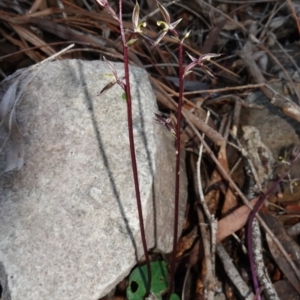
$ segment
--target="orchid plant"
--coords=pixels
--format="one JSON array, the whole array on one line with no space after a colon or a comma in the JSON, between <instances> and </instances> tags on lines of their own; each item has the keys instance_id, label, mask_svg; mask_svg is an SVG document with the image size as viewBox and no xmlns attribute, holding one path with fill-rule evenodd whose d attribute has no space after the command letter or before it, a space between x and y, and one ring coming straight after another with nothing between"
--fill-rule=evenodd
<instances>
[{"instance_id":1,"label":"orchid plant","mask_svg":"<svg viewBox=\"0 0 300 300\"><path fill-rule=\"evenodd\" d=\"M178 51L179 85L179 92L177 116L177 124L176 129L173 129L170 123L170 120L158 114L155 114L157 122L165 126L176 138L176 162L175 183L174 206L174 220L173 245L169 291L171 292L173 287L175 268L176 248L178 237L179 192L180 180L180 157L181 151L180 147L181 113L183 101L184 78L193 68L197 66L203 69L210 77L215 78L211 70L203 63L213 58L222 55L211 53L202 55L197 59L187 53L192 62L184 68L183 59L183 49L185 38L186 40L191 32L187 32L180 40L180 36L176 29L177 25L180 23L181 19L171 23L171 18L165 7L156 0L157 5L163 17L163 20L158 21L157 25L162 28L158 33L156 38L152 38L145 34L142 29L146 27L146 22L139 22L140 7L137 1L134 7L132 17L132 27L128 29L129 33L127 40L123 24L122 15L122 0L119 0L119 15L117 15L107 0L95 0L98 4L106 9L113 18L117 21L119 25L123 48L124 64L124 68L125 74L124 78L119 78L113 65L104 58L113 74L114 80L104 87L100 93L102 95L117 83L124 91L126 96L127 109L128 129L132 166L136 196L136 201L138 210L141 236L143 247L147 268L147 290L149 295L151 280L150 263L145 234L143 216L139 187L138 175L136 162L134 141L132 121L132 108L130 88L128 48L140 38L143 38L151 43L151 47L157 47L166 35L169 34L173 37L175 42L179 45Z\"/></svg>"}]
</instances>

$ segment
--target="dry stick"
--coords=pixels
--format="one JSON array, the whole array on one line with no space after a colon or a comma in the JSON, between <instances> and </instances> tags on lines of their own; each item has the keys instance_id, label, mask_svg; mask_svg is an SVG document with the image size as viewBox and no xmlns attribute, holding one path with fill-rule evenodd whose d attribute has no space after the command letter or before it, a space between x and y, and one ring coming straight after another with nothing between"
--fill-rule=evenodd
<instances>
[{"instance_id":1,"label":"dry stick","mask_svg":"<svg viewBox=\"0 0 300 300\"><path fill-rule=\"evenodd\" d=\"M227 213L237 205L237 198L234 194L232 190L231 188L227 189L225 194L224 203L221 211L223 215ZM218 156L222 162L223 165L230 174L231 174L228 164L226 150L226 145L222 145L220 148ZM224 129L224 133L223 135L227 142L230 134L230 128L232 121L232 117L231 115L229 119L228 116L226 122Z\"/></svg>"},{"instance_id":2,"label":"dry stick","mask_svg":"<svg viewBox=\"0 0 300 300\"><path fill-rule=\"evenodd\" d=\"M268 37L271 32L272 35L272 28L270 28L270 26L271 22L274 17L279 11L281 9L282 9L285 4L285 2L284 2L280 4L282 5L274 5L272 12L271 12L269 17L267 21L264 24L260 22L257 23L263 28L261 31L260 35L258 39L261 41L264 41ZM261 20L264 18L260 18Z\"/></svg>"},{"instance_id":3,"label":"dry stick","mask_svg":"<svg viewBox=\"0 0 300 300\"><path fill-rule=\"evenodd\" d=\"M128 133L129 137L131 158L135 189L136 198L136 202L138 210L139 222L142 242L147 268L148 279L146 291L147 295L149 294L151 285L151 275L150 260L148 252L144 226L141 199L139 187L138 173L137 166L135 151L134 137L133 132L132 107L131 94L130 86L129 65L128 45L126 43L126 39L125 34L122 17L122 0L119 0L119 20L120 32L122 40L123 48L124 62L125 82L126 80L125 88L127 108Z\"/></svg>"},{"instance_id":4,"label":"dry stick","mask_svg":"<svg viewBox=\"0 0 300 300\"><path fill-rule=\"evenodd\" d=\"M201 179L201 162L203 150L203 144L201 144L199 148L199 154L197 164L197 175L198 189L200 202L206 215L211 231L211 248L208 243L209 237L206 230L206 225L204 222L204 217L202 212L198 207L197 212L199 218L201 234L203 238L204 249L204 253L206 268L206 275L204 281L204 287L207 294L207 300L214 300L214 286L216 281L214 272L215 268L214 262L216 261L211 258L215 256L215 250L214 252L216 241L213 247L213 239L215 242L216 238L215 226L213 226L214 219L213 215L211 215L204 197L203 189ZM208 110L207 115L205 122L207 124L210 114ZM205 134L202 134L203 139Z\"/></svg>"},{"instance_id":5,"label":"dry stick","mask_svg":"<svg viewBox=\"0 0 300 300\"><path fill-rule=\"evenodd\" d=\"M251 89L261 87L265 86L264 85L264 83L259 83L257 84L251 84L239 86L231 87L227 87L223 88L215 89L199 90L190 92L185 92L184 95L190 95L208 93L217 93L230 91L234 90Z\"/></svg>"},{"instance_id":6,"label":"dry stick","mask_svg":"<svg viewBox=\"0 0 300 300\"><path fill-rule=\"evenodd\" d=\"M261 193L262 189L261 184L259 180L259 178L257 172L255 168L248 152L242 145L241 143L235 134L231 134L231 135L235 140L237 144L237 145L234 144L230 142L227 143L230 145L240 152L242 156L246 159L249 166L251 170L251 174L253 177L253 179L258 188L258 189ZM247 172L248 174L248 171Z\"/></svg>"},{"instance_id":7,"label":"dry stick","mask_svg":"<svg viewBox=\"0 0 300 300\"><path fill-rule=\"evenodd\" d=\"M203 144L201 144L199 148L199 152L197 164L197 172L198 188L200 199L200 201L202 205L207 218L210 222L211 218L211 215L204 196L202 184L201 179L201 162L203 151ZM208 111L205 123L207 124L208 120L210 116L210 111ZM203 133L202 136L204 140L205 135Z\"/></svg>"},{"instance_id":8,"label":"dry stick","mask_svg":"<svg viewBox=\"0 0 300 300\"><path fill-rule=\"evenodd\" d=\"M204 251L205 263L206 274L203 280L204 288L204 299L211 300L215 299L214 298L215 283L215 279L213 275L211 260L213 254L211 252L210 241L209 235L206 229L207 229L207 225L205 222L203 213L200 208L200 207L197 206L197 212L201 234L203 242Z\"/></svg>"},{"instance_id":9,"label":"dry stick","mask_svg":"<svg viewBox=\"0 0 300 300\"><path fill-rule=\"evenodd\" d=\"M217 238L218 222L215 218L214 215L212 215L211 220L211 245L212 243L211 252L212 252L211 256L212 274L214 278L215 276L215 270L216 254Z\"/></svg>"},{"instance_id":10,"label":"dry stick","mask_svg":"<svg viewBox=\"0 0 300 300\"><path fill-rule=\"evenodd\" d=\"M181 300L186 300L185 296L185 292L183 292L187 289L186 287L189 281L189 276L191 267L191 263L189 263L186 271L184 280L182 289ZM189 295L187 298L190 299Z\"/></svg>"},{"instance_id":11,"label":"dry stick","mask_svg":"<svg viewBox=\"0 0 300 300\"><path fill-rule=\"evenodd\" d=\"M262 239L259 225L258 221L255 219L253 220L252 231L252 238L254 258L257 277L262 289L258 289L257 293L256 291L257 300L260 300L260 295L257 294L262 290L263 290L265 298L268 300L280 300L278 297L277 293L270 279L267 271L266 268L263 257ZM251 252L252 249L247 250Z\"/></svg>"},{"instance_id":12,"label":"dry stick","mask_svg":"<svg viewBox=\"0 0 300 300\"><path fill-rule=\"evenodd\" d=\"M228 94L226 95L220 96L216 98L206 100L204 104L207 106L217 104L220 102L229 101L237 103L237 102L243 107L253 109L258 109L262 110L265 109L265 106L256 104L249 104L247 103L239 97L234 95L235 94ZM238 109L237 111L235 107L234 116L234 121L236 125L236 131L240 122L237 122L239 118L238 113L239 115ZM264 84L260 85L263 86L264 86Z\"/></svg>"},{"instance_id":13,"label":"dry stick","mask_svg":"<svg viewBox=\"0 0 300 300\"><path fill-rule=\"evenodd\" d=\"M240 119L242 104L242 100L241 98L237 96L233 96L234 104L234 109L232 121L232 134L237 137L238 127L240 123Z\"/></svg>"},{"instance_id":14,"label":"dry stick","mask_svg":"<svg viewBox=\"0 0 300 300\"><path fill-rule=\"evenodd\" d=\"M25 70L20 73L18 72L10 76L9 76L2 81L3 82L7 81L31 71L36 68L37 68L46 63L53 60L59 56L63 54L73 47L74 47L74 44L72 44L67 47L63 49L55 54L34 65L30 67L29 67Z\"/></svg>"},{"instance_id":15,"label":"dry stick","mask_svg":"<svg viewBox=\"0 0 300 300\"><path fill-rule=\"evenodd\" d=\"M16 51L2 56L0 56L0 60L4 60L6 58L11 57L15 55L18 55L25 52L33 50L40 49L44 47L59 45L69 44L70 42L80 44L79 42L73 41L64 41L62 42L57 42L49 43L45 45L36 46L32 47L29 47L25 49ZM75 51L82 51L86 49L84 49L75 49ZM75 45L73 44L68 47L72 47ZM0 33L2 34L2 32L0 29ZM64 50L61 51L65 51L65 48ZM93 48L91 51L94 50ZM56 54L53 55L57 55L57 52ZM67 52L70 53L70 51Z\"/></svg>"},{"instance_id":16,"label":"dry stick","mask_svg":"<svg viewBox=\"0 0 300 300\"><path fill-rule=\"evenodd\" d=\"M252 300L254 299L254 295L251 291L248 286L244 281L237 270L228 254L222 244L218 244L217 247L217 253L220 258L222 261L225 270L229 278L235 286L243 299L246 300Z\"/></svg>"}]
</instances>

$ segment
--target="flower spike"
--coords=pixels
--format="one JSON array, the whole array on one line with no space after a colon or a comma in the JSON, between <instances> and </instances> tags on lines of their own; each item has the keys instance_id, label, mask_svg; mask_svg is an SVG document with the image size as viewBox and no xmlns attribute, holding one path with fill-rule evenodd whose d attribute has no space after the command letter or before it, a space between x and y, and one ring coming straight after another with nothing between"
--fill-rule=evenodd
<instances>
[{"instance_id":1,"label":"flower spike","mask_svg":"<svg viewBox=\"0 0 300 300\"><path fill-rule=\"evenodd\" d=\"M99 96L103 95L104 94L111 88L116 84L118 84L124 91L125 89L124 77L120 78L120 76L119 78L117 72L114 66L104 57L103 58L106 63L107 63L113 74L114 79L103 88L98 95Z\"/></svg>"}]
</instances>

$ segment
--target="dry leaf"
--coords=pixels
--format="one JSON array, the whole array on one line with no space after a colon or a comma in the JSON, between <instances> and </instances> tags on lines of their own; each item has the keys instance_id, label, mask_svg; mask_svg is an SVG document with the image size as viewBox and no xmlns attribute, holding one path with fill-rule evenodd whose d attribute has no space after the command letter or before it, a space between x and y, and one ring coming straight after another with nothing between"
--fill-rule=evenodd
<instances>
[{"instance_id":1,"label":"dry leaf","mask_svg":"<svg viewBox=\"0 0 300 300\"><path fill-rule=\"evenodd\" d=\"M216 237L218 243L231 234L244 227L248 219L249 213L250 213L250 209L245 205L237 209L229 215L225 217L218 222L218 229ZM253 207L259 198L254 199L250 201L250 203Z\"/></svg>"}]
</instances>

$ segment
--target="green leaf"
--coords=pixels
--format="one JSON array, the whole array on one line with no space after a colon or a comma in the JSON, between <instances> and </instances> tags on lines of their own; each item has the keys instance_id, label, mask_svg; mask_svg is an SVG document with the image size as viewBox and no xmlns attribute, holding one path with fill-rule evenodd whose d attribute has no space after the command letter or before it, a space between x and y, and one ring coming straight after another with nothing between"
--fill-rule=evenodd
<instances>
[{"instance_id":1,"label":"green leaf","mask_svg":"<svg viewBox=\"0 0 300 300\"><path fill-rule=\"evenodd\" d=\"M174 294L171 294L170 300L180 300L180 297L176 294L172 293Z\"/></svg>"},{"instance_id":2,"label":"green leaf","mask_svg":"<svg viewBox=\"0 0 300 300\"><path fill-rule=\"evenodd\" d=\"M147 271L147 267L145 264L144 266L135 268L132 272L129 278L129 285L126 292L128 300L142 300L146 295L147 282L148 278ZM157 299L162 300L162 294L168 288L169 282L167 275L167 267L165 261L155 261L151 263L151 270L152 278L150 290L150 293L155 295ZM175 294L171 294L171 300L177 300L181 299Z\"/></svg>"},{"instance_id":3,"label":"green leaf","mask_svg":"<svg viewBox=\"0 0 300 300\"><path fill-rule=\"evenodd\" d=\"M122 96L122 100L125 100L125 102L127 98L126 97L126 93L123 93Z\"/></svg>"}]
</instances>

